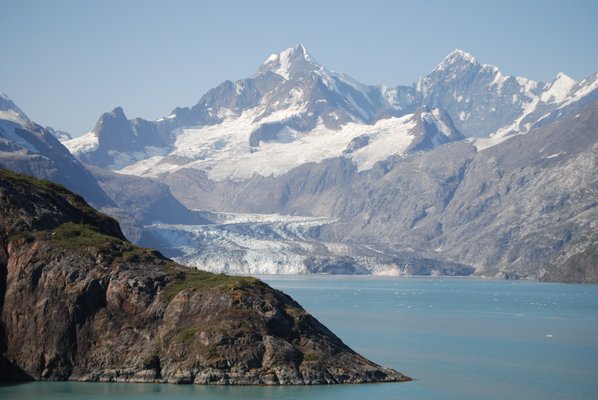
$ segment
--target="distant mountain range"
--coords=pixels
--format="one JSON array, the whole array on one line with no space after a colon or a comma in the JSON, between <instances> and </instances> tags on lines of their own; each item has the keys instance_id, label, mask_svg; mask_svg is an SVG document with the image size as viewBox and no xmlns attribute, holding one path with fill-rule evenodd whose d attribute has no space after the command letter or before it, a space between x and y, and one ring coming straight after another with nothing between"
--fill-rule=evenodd
<instances>
[{"instance_id":1,"label":"distant mountain range","mask_svg":"<svg viewBox=\"0 0 598 400\"><path fill-rule=\"evenodd\" d=\"M597 204L598 73L578 82L561 73L550 84L502 74L497 67L480 64L468 53L455 49L436 68L409 86L365 85L319 64L301 44L266 59L254 76L234 82L226 81L203 96L194 106L177 108L159 120L128 119L120 106L102 115L91 132L75 139L60 138L77 160L96 166L91 170L120 209L137 209L130 232L193 265L238 272L314 272L467 274L474 270L480 275L567 281L595 281L598 239ZM153 178L187 208L213 212L205 214L165 206L152 208L151 217L141 217L149 205L136 206L140 196L126 189L133 179ZM297 224L283 215L321 218L322 224L310 222L298 233ZM233 224L220 221L222 213L246 213ZM282 219L265 222L254 214L280 214ZM289 257L276 258L281 245ZM195 223L208 228L189 228ZM113 170L117 175L98 168Z\"/></svg>"},{"instance_id":2,"label":"distant mountain range","mask_svg":"<svg viewBox=\"0 0 598 400\"><path fill-rule=\"evenodd\" d=\"M140 119L127 120L121 108L102 114L93 132L65 143L74 155L87 162L132 174L156 176L186 168L206 171L212 180L248 179L254 174L265 176L282 174L299 165L339 156L350 158L362 169L370 168L376 163L396 154L408 155L413 151L430 149L445 142L466 137L479 141L478 147L486 147L516 133L527 133L533 126L546 124L572 108L578 108L598 97L598 73L580 83L560 73L552 83L545 84L524 78L504 76L497 67L479 64L474 57L460 50L453 51L432 71L410 86L389 87L364 85L345 75L329 71L315 60L301 44L268 58L253 77L233 82L227 81L205 94L194 107L177 108L167 117L151 122ZM424 112L418 119L438 128L431 132L422 130L422 124L414 126L413 114ZM414 145L418 141L426 142L424 147ZM273 154L287 155L273 160Z\"/></svg>"}]
</instances>

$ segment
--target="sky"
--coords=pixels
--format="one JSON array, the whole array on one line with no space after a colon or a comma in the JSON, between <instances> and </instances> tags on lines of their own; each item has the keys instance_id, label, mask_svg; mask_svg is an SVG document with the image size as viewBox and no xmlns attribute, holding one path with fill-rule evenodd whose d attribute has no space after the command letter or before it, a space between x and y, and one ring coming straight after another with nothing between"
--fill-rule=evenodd
<instances>
[{"instance_id":1,"label":"sky","mask_svg":"<svg viewBox=\"0 0 598 400\"><path fill-rule=\"evenodd\" d=\"M451 51L458 48L471 53L480 63L498 66L503 73L549 82L561 71L579 81L598 71L598 1L594 0L471 0L428 0L424 1L376 0L213 1L91 0L0 0L0 91L6 94L34 121L78 136L91 130L102 113L121 105L129 118L140 117L152 120L169 114L175 107L194 106L205 92L226 80L236 80L252 76L269 55L301 43L318 62L329 69L345 73L366 84L409 85L435 67Z\"/></svg>"}]
</instances>

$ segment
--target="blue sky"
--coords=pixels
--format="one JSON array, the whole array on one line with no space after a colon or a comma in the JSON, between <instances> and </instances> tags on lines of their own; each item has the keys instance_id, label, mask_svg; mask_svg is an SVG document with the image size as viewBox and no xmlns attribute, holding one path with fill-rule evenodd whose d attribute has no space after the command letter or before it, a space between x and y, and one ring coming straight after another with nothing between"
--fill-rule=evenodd
<instances>
[{"instance_id":1,"label":"blue sky","mask_svg":"<svg viewBox=\"0 0 598 400\"><path fill-rule=\"evenodd\" d=\"M92 129L101 113L121 105L129 118L137 116L152 119L167 115L175 106L192 106L208 90L222 82L251 76L268 56L301 42L321 64L330 69L346 73L364 84L408 85L432 69L454 48L467 50L482 63L497 65L503 73L549 82L560 70L579 80L598 71L598 1L505 0L501 1L437 0L418 1L380 0L229 1L73 0L0 0L0 91L6 93L36 122L79 135Z\"/></svg>"}]
</instances>

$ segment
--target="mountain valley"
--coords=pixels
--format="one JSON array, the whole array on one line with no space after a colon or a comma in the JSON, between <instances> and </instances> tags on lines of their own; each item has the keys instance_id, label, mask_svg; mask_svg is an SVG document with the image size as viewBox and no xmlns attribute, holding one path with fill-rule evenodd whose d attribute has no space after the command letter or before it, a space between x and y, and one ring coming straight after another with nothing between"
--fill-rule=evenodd
<instances>
[{"instance_id":1,"label":"mountain valley","mask_svg":"<svg viewBox=\"0 0 598 400\"><path fill-rule=\"evenodd\" d=\"M595 260L597 203L598 73L578 82L561 73L550 84L502 74L496 66L480 64L472 55L458 49L410 86L364 85L344 74L326 70L301 44L267 58L254 76L234 82L226 81L203 96L193 107L177 107L168 116L152 121L128 118L120 106L102 115L91 133L71 139L61 134L64 146L79 160L96 192L88 194L63 182L121 221L126 236L138 243L154 246L183 263L216 271L243 273L337 273L463 275L585 282L598 281L595 263L573 273L571 263L579 258ZM41 176L33 167L18 167L9 161L16 155L33 153L13 136L4 136L13 143L1 154L0 165ZM23 113L5 105L12 115Z\"/></svg>"}]
</instances>

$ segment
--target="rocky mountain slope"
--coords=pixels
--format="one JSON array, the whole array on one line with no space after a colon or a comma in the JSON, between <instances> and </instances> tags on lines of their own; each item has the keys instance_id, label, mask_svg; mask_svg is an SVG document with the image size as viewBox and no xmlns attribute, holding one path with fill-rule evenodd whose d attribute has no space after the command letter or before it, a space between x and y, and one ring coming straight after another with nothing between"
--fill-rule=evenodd
<instances>
[{"instance_id":1,"label":"rocky mountain slope","mask_svg":"<svg viewBox=\"0 0 598 400\"><path fill-rule=\"evenodd\" d=\"M32 122L21 109L14 104L6 95L0 93L0 167L46 179L57 182L80 194L97 207L114 206L114 204L98 185L95 179L78 160L73 157L54 135L55 131L45 128Z\"/></svg>"},{"instance_id":2,"label":"rocky mountain slope","mask_svg":"<svg viewBox=\"0 0 598 400\"><path fill-rule=\"evenodd\" d=\"M399 265L422 265L424 259L451 261L475 267L480 275L595 282L598 278L593 268L584 268L569 279L559 272L570 258L594 246L598 237L596 225L598 183L595 177L598 133L598 102L592 102L578 112L523 135L513 137L479 152L471 142L455 142L410 158L393 158L368 171L359 172L353 163L344 158L329 159L317 164L305 164L277 177L256 177L248 182L211 182L204 174L189 170L182 174L165 178L175 195L185 201L189 198L201 198L202 207L249 213L274 213L325 218L334 221L303 233L321 244L339 243L329 260L349 260L354 270L361 270L358 256L366 256L357 249L368 246L389 260L399 254L419 254L419 258L395 263ZM214 235L178 242L181 249L195 242L200 252L212 248ZM166 235L165 244L178 243ZM256 249L247 241L244 246Z\"/></svg>"},{"instance_id":3,"label":"rocky mountain slope","mask_svg":"<svg viewBox=\"0 0 598 400\"><path fill-rule=\"evenodd\" d=\"M590 255L598 240L598 227L595 223L598 211L598 180L595 173L598 169L598 101L594 101L578 112L550 125L534 129L527 134L514 137L498 145L479 152L466 143L455 143L396 166L374 183L367 184L369 200L354 212L341 211L343 221L339 224L326 226L331 231L321 236L342 237L343 241L373 241L382 228L386 234L376 240L400 248L433 249L437 257L474 266L483 275L535 278L546 280L564 280L560 272L570 258L582 253ZM594 256L593 267L587 263L571 280L590 282L598 281L596 270L598 260Z\"/></svg>"},{"instance_id":4,"label":"rocky mountain slope","mask_svg":"<svg viewBox=\"0 0 598 400\"><path fill-rule=\"evenodd\" d=\"M382 368L355 353L290 298L255 279L217 275L181 267L152 250L136 247L125 240L115 220L93 210L80 197L55 184L0 170L0 353L1 378L9 379L200 383L205 384L302 384L401 381L409 379L395 371Z\"/></svg>"}]
</instances>

